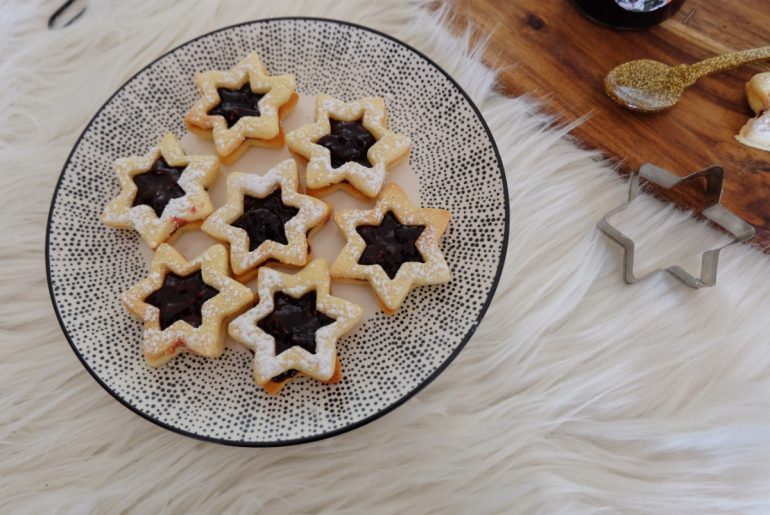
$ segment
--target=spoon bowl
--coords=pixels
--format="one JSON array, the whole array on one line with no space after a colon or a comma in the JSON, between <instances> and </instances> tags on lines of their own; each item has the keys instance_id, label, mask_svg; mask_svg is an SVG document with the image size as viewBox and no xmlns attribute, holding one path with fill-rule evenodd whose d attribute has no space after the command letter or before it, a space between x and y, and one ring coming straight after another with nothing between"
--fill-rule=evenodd
<instances>
[{"instance_id":1,"label":"spoon bowl","mask_svg":"<svg viewBox=\"0 0 770 515\"><path fill-rule=\"evenodd\" d=\"M684 90L689 84L679 67L672 67L657 61L645 59L628 62L620 65L609 72L605 79L605 91L614 101L635 111L650 112L658 112L669 108L678 102Z\"/></svg>"}]
</instances>

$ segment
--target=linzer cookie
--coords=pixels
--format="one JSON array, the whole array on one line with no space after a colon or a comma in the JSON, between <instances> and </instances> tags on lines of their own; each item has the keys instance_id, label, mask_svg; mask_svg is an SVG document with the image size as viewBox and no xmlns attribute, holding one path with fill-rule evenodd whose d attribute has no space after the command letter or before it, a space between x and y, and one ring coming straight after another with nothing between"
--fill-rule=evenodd
<instances>
[{"instance_id":1,"label":"linzer cookie","mask_svg":"<svg viewBox=\"0 0 770 515\"><path fill-rule=\"evenodd\" d=\"M400 187L392 183L385 186L374 208L370 210L348 210L335 212L334 220L348 241L330 269L332 278L345 280L368 281L378 298L386 314L392 314L396 312L411 289L416 286L444 283L450 281L450 271L439 248L439 242L449 223L450 213L446 210L414 207Z\"/></svg>"},{"instance_id":2,"label":"linzer cookie","mask_svg":"<svg viewBox=\"0 0 770 515\"><path fill-rule=\"evenodd\" d=\"M295 161L290 159L280 163L263 175L233 172L227 178L227 203L216 211L202 224L202 230L215 238L229 243L232 269L239 280L245 282L253 278L258 266L272 259L287 265L303 266L307 263L309 254L308 238L328 220L331 211L326 203L316 198L298 193L298 175Z\"/></svg>"},{"instance_id":3,"label":"linzer cookie","mask_svg":"<svg viewBox=\"0 0 770 515\"><path fill-rule=\"evenodd\" d=\"M292 75L270 76L266 67L255 53L251 54L229 71L209 71L198 74L194 80L201 96L185 116L184 121L190 131L212 138L217 151L224 163L232 163L251 145L278 149L284 145L284 134L280 120L297 104L298 96L295 92L295 79Z\"/></svg>"},{"instance_id":4,"label":"linzer cookie","mask_svg":"<svg viewBox=\"0 0 770 515\"><path fill-rule=\"evenodd\" d=\"M154 254L149 275L126 292L123 296L123 301L128 310L144 323L142 350L147 362L150 366L159 366L185 350L205 357L217 357L222 354L224 347L225 318L241 313L253 301L254 295L250 290L230 277L227 262L227 251L223 245L214 245L189 262L171 246L162 244Z\"/></svg>"},{"instance_id":5,"label":"linzer cookie","mask_svg":"<svg viewBox=\"0 0 770 515\"><path fill-rule=\"evenodd\" d=\"M756 115L746 123L735 137L742 144L763 150L770 151L770 72L756 74L746 85L746 92L749 105Z\"/></svg>"},{"instance_id":6,"label":"linzer cookie","mask_svg":"<svg viewBox=\"0 0 770 515\"><path fill-rule=\"evenodd\" d=\"M286 135L287 145L292 152L308 161L306 181L309 194L323 195L341 187L367 198L377 197L384 182L386 169L408 154L410 142L408 137L389 131L385 103L382 98L370 97L346 103L326 95L320 95L316 97L315 123L300 128Z\"/></svg>"},{"instance_id":7,"label":"linzer cookie","mask_svg":"<svg viewBox=\"0 0 770 515\"><path fill-rule=\"evenodd\" d=\"M147 155L119 159L114 164L121 191L104 209L101 218L105 225L120 228L134 228L153 249L171 237L180 227L195 228L214 210L206 188L214 182L219 170L219 161L216 156L200 155L186 155L175 136L168 132Z\"/></svg>"},{"instance_id":8,"label":"linzer cookie","mask_svg":"<svg viewBox=\"0 0 770 515\"><path fill-rule=\"evenodd\" d=\"M330 295L330 279L326 260L319 259L312 262L295 274L288 275L266 267L259 268L257 292L259 302L256 306L235 319L227 326L230 336L247 346L253 353L253 374L255 382L272 394L278 393L287 381L299 374L305 375L326 383L337 383L342 376L336 349L337 340L352 329L362 316L362 309L357 304Z\"/></svg>"}]
</instances>

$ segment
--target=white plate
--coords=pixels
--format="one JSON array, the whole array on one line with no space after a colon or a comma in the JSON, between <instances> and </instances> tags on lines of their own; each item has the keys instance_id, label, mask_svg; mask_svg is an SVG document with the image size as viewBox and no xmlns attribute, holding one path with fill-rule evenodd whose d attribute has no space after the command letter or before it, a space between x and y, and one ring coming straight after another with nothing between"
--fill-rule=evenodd
<instances>
[{"instance_id":1,"label":"white plate","mask_svg":"<svg viewBox=\"0 0 770 515\"><path fill-rule=\"evenodd\" d=\"M100 384L133 411L162 426L189 436L233 445L266 446L299 443L336 435L374 420L406 401L443 371L469 340L491 300L502 269L508 233L508 199L503 167L491 135L477 108L451 77L418 51L384 34L356 25L330 20L303 18L280 18L252 22L225 28L192 40L157 59L122 86L96 114L78 140L63 169L50 209L46 248L49 287L58 319L74 351ZM198 96L192 79L197 71L228 69L253 50L259 54L272 74L294 74L301 103L285 122L289 129L312 121L312 96L324 92L348 101L363 96L383 96L387 103L391 129L408 134L413 142L409 162L399 166L387 179L399 182L422 207L439 207L451 210L452 219L441 246L453 275L450 284L413 289L399 312L390 318L379 311L365 287L333 285L333 293L367 305L366 321L338 343L344 380L331 386L304 377L290 381L278 396L268 396L252 380L249 352L230 343L220 359L206 359L185 352L157 370L146 365L140 349L141 325L122 308L119 295L146 274L150 253L134 231L109 229L99 222L99 212L119 190L111 166L118 157L145 154L167 130L178 134L186 151L211 151L211 144L186 132L181 118ZM288 155L286 150L252 150L222 173L234 170L261 173ZM333 259L342 242L332 221L314 239L314 254ZM205 235L183 236L175 246L189 257L208 244ZM341 194L325 198L337 209L356 202ZM224 178L212 190L216 207L222 203Z\"/></svg>"}]
</instances>

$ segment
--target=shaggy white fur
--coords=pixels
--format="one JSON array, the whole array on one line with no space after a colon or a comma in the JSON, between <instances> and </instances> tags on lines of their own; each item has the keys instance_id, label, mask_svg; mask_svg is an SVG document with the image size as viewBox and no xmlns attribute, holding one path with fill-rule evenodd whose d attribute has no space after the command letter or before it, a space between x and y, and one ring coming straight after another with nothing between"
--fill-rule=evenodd
<instances>
[{"instance_id":1,"label":"shaggy white fur","mask_svg":"<svg viewBox=\"0 0 770 515\"><path fill-rule=\"evenodd\" d=\"M527 100L505 98L493 92L494 74L480 63L480 48L468 49L468 38L453 38L419 0L279 2L249 0L221 2L154 0L91 3L86 14L68 29L46 32L46 16L60 3L52 0L0 4L0 154L2 162L0 304L3 357L0 371L0 513L169 513L174 512L357 513L770 512L770 353L767 348L770 331L770 260L746 245L725 251L717 287L694 292L664 274L632 287L621 282L618 248L595 230L598 217L625 199L625 185L593 154L579 149ZM124 80L164 51L203 32L248 19L291 14L318 15L356 21L390 33L427 53L454 76L477 102L493 131L506 165L511 195L511 238L503 277L495 301L473 340L452 366L421 394L381 420L337 438L297 447L269 449L228 448L181 437L135 416L102 390L77 361L56 323L46 289L43 259L44 230L49 202L62 163L88 119ZM667 242L699 241L707 229L644 198L634 212L667 237L644 240L648 254L670 259Z\"/></svg>"}]
</instances>

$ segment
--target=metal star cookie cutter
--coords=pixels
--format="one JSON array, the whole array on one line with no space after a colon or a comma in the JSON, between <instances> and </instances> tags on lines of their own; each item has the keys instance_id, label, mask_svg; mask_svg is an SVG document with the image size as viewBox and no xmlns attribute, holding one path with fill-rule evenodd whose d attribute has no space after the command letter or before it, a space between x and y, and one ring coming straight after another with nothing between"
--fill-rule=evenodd
<instances>
[{"instance_id":1,"label":"metal star cookie cutter","mask_svg":"<svg viewBox=\"0 0 770 515\"><path fill-rule=\"evenodd\" d=\"M752 238L757 233L753 226L721 205L721 198L724 176L724 170L721 166L713 165L684 177L680 177L666 170L649 163L640 166L639 172L631 176L630 180L628 201L607 213L598 223L598 228L608 236L624 247L624 278L626 283L633 284L652 275L665 270L690 287L696 289L713 286L716 282L719 254L726 247ZM642 192L641 179L645 179L666 189L670 189L680 184L700 179L706 178L706 186L701 213L705 218L726 231L733 237L732 241L718 248L705 251L702 255L700 277L695 277L679 266L672 266L655 270L640 277L635 276L633 271L635 247L635 242L608 222L609 218L625 209Z\"/></svg>"}]
</instances>

